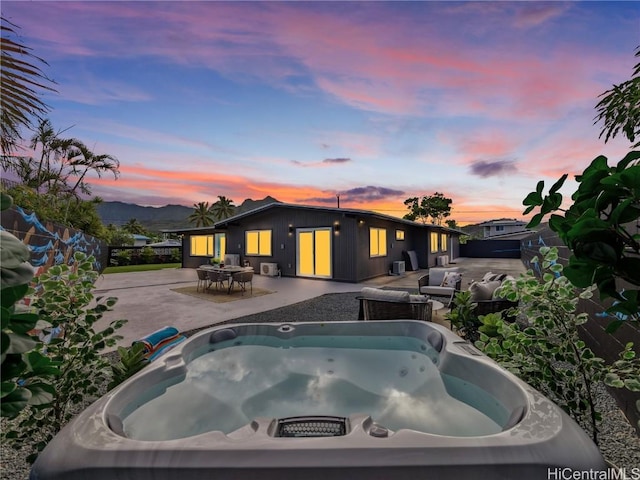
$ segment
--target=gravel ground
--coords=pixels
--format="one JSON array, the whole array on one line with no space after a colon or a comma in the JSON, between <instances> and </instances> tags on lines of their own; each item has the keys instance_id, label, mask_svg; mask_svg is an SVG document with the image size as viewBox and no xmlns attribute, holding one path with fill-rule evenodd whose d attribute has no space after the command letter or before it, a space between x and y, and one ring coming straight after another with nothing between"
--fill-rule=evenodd
<instances>
[{"instance_id":1,"label":"gravel ground","mask_svg":"<svg viewBox=\"0 0 640 480\"><path fill-rule=\"evenodd\" d=\"M596 401L602 416L600 427L600 449L607 460L620 468L626 468L629 475L632 468L640 468L640 438L624 416L614 400L603 385L599 385L596 394ZM224 323L241 323L311 321L336 321L358 319L358 308L357 293L344 293L342 294L329 294L296 304L231 320ZM0 480L27 480L29 469L24 460L24 452L16 451L3 445L1 461ZM202 329L185 332L189 336ZM3 430L7 427L4 419L2 423Z\"/></svg>"}]
</instances>

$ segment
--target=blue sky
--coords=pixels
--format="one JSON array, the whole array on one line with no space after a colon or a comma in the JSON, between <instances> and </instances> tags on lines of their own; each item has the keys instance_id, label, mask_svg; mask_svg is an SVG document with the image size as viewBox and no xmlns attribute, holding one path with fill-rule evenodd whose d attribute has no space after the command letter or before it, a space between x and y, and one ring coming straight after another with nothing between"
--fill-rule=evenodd
<instances>
[{"instance_id":1,"label":"blue sky","mask_svg":"<svg viewBox=\"0 0 640 480\"><path fill-rule=\"evenodd\" d=\"M606 144L598 137L601 125L593 125L597 97L614 84L630 79L640 38L640 2L98 2L3 2L1 14L20 28L21 40L48 63L44 72L57 83L57 93L44 95L54 127L85 142L94 152L114 154L121 162L121 178L92 178L93 193L103 198L155 206L215 201L222 194L239 204L246 198L260 199L267 195L292 203L335 206L338 193L342 207L370 209L398 216L405 214L404 198L441 192L454 200L451 218L462 224L503 217L522 218L522 200L540 179L549 185L563 173L578 174L600 153L617 162L631 148L622 136ZM563 193L570 194L576 183L569 182Z\"/></svg>"}]
</instances>

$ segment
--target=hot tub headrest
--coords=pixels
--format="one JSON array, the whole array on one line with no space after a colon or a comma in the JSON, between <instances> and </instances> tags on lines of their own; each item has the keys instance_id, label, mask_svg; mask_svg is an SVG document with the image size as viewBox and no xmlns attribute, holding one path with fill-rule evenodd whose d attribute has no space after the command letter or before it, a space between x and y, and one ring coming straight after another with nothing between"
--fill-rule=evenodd
<instances>
[{"instance_id":1,"label":"hot tub headrest","mask_svg":"<svg viewBox=\"0 0 640 480\"><path fill-rule=\"evenodd\" d=\"M427 340L436 351L441 352L444 344L444 339L442 333L434 330L430 332L427 336Z\"/></svg>"},{"instance_id":2,"label":"hot tub headrest","mask_svg":"<svg viewBox=\"0 0 640 480\"><path fill-rule=\"evenodd\" d=\"M237 337L237 333L235 329L229 328L225 328L227 329L218 330L212 333L210 337L210 343L217 343L233 339Z\"/></svg>"}]
</instances>

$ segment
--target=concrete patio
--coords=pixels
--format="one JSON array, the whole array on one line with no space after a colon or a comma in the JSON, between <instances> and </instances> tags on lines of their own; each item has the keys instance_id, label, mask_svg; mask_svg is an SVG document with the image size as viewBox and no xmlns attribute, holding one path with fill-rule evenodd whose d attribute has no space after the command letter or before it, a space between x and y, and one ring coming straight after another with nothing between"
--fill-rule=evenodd
<instances>
[{"instance_id":1,"label":"concrete patio","mask_svg":"<svg viewBox=\"0 0 640 480\"><path fill-rule=\"evenodd\" d=\"M133 341L165 326L173 326L182 331L190 331L248 315L290 305L327 294L357 292L366 286L417 291L418 278L428 270L409 272L400 276L381 276L359 284L300 278L254 276L254 287L274 292L267 295L252 297L247 293L247 298L227 303L217 303L172 291L172 289L197 284L197 275L194 269L167 269L154 271L103 275L96 282L95 296L111 296L119 298L114 310L105 314L97 327L105 327L112 320L127 319L128 323L117 332L123 337L119 345L128 346ZM488 270L497 273L506 273L517 276L526 270L520 259L492 259L458 258L455 264L463 274L462 288L466 289L472 280L479 280ZM442 323L443 310L434 320Z\"/></svg>"}]
</instances>

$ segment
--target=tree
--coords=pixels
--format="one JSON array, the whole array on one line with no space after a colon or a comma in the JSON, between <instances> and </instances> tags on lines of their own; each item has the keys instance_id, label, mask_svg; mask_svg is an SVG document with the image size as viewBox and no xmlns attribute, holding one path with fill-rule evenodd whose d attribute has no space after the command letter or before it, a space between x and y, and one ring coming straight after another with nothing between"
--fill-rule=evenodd
<instances>
[{"instance_id":1,"label":"tree","mask_svg":"<svg viewBox=\"0 0 640 480\"><path fill-rule=\"evenodd\" d=\"M89 150L82 142L76 141L73 145L68 161L71 168L70 175L77 179L70 189L70 194L77 197L77 189L86 194L90 194L90 189L84 180L89 171L94 171L100 178L105 171L113 174L116 180L119 175L119 162L117 158L109 154L96 154Z\"/></svg>"},{"instance_id":2,"label":"tree","mask_svg":"<svg viewBox=\"0 0 640 480\"><path fill-rule=\"evenodd\" d=\"M550 214L549 226L572 252L564 274L576 286L585 288L593 284L597 286L601 299L613 298L613 304L606 310L613 318L608 327L608 331L614 331L626 320L638 322L640 318L640 238L637 232L637 225L640 218L640 151L631 151L617 165L609 166L607 157L599 156L575 179L579 184L578 190L572 195L573 204L566 210L561 208L563 197L559 191L569 174L564 174L550 189L548 194L543 197L544 181L538 182L535 192L531 192L522 202L527 207L523 214L528 214L539 208L527 226L529 228L538 225L546 215ZM604 93L605 97L595 108L600 112L595 121L604 120L604 127L600 136L606 133L605 143L622 131L632 143L640 132L640 64L637 64L631 80ZM636 55L640 56L640 46Z\"/></svg>"},{"instance_id":3,"label":"tree","mask_svg":"<svg viewBox=\"0 0 640 480\"><path fill-rule=\"evenodd\" d=\"M32 128L31 118L46 114L49 108L39 97L38 90L57 91L47 84L54 82L45 75L41 69L34 65L33 61L46 64L44 60L34 55L30 48L11 38L16 36L15 25L2 17L1 22L2 41L0 43L0 83L1 87L0 104L1 108L0 121L0 144L3 155L11 154L16 148L21 137L19 131L21 127Z\"/></svg>"},{"instance_id":4,"label":"tree","mask_svg":"<svg viewBox=\"0 0 640 480\"><path fill-rule=\"evenodd\" d=\"M234 205L232 200L224 196L218 196L218 200L211 207L211 212L214 216L216 220L221 220L227 218L231 216L235 213L236 206Z\"/></svg>"},{"instance_id":5,"label":"tree","mask_svg":"<svg viewBox=\"0 0 640 480\"><path fill-rule=\"evenodd\" d=\"M135 218L130 218L122 227L123 230L133 235L138 234L142 235L146 234L146 230L142 224Z\"/></svg>"},{"instance_id":6,"label":"tree","mask_svg":"<svg viewBox=\"0 0 640 480\"><path fill-rule=\"evenodd\" d=\"M109 235L108 242L109 246L131 246L134 244L134 240L131 234L116 226L110 223L106 228Z\"/></svg>"},{"instance_id":7,"label":"tree","mask_svg":"<svg viewBox=\"0 0 640 480\"><path fill-rule=\"evenodd\" d=\"M635 65L633 74L631 79L613 87L601 94L602 100L597 104L596 109L598 113L593 123L604 122L599 138L605 135L605 143L621 132L633 143L636 137L640 137L640 62ZM635 56L640 58L640 45L636 50ZM633 145L634 148L640 146L640 141Z\"/></svg>"},{"instance_id":8,"label":"tree","mask_svg":"<svg viewBox=\"0 0 640 480\"><path fill-rule=\"evenodd\" d=\"M407 214L402 218L414 221L419 221L426 224L430 216L434 224L441 225L444 218L450 215L452 199L445 197L442 193L436 192L432 196L414 197L405 200L404 203L411 212Z\"/></svg>"},{"instance_id":9,"label":"tree","mask_svg":"<svg viewBox=\"0 0 640 480\"><path fill-rule=\"evenodd\" d=\"M455 220L449 219L451 220L446 220L445 222L448 228L454 229L458 229L460 228L457 224L456 220Z\"/></svg>"},{"instance_id":10,"label":"tree","mask_svg":"<svg viewBox=\"0 0 640 480\"><path fill-rule=\"evenodd\" d=\"M194 205L194 212L191 213L188 218L188 221L193 224L197 227L207 227L212 225L215 223L211 209L208 202L200 202Z\"/></svg>"}]
</instances>

